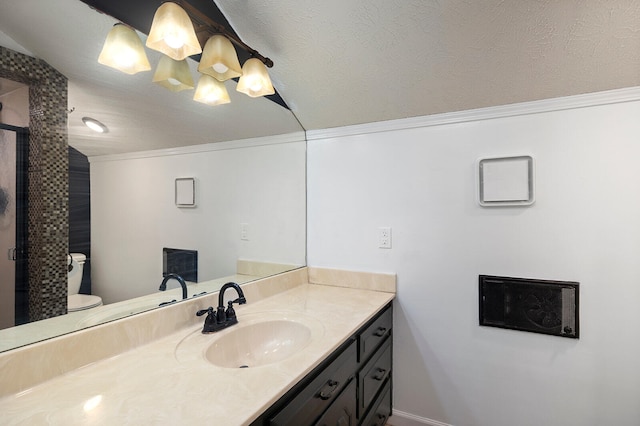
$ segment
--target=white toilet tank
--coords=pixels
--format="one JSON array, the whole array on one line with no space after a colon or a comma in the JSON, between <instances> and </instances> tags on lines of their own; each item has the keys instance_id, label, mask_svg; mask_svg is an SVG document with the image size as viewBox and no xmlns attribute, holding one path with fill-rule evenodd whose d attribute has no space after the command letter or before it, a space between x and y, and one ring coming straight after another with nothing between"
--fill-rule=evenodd
<instances>
[{"instance_id":1,"label":"white toilet tank","mask_svg":"<svg viewBox=\"0 0 640 426\"><path fill-rule=\"evenodd\" d=\"M78 294L81 286L83 271L83 267L86 260L86 255L81 253L72 253L67 256L68 272L68 295Z\"/></svg>"},{"instance_id":2,"label":"white toilet tank","mask_svg":"<svg viewBox=\"0 0 640 426\"><path fill-rule=\"evenodd\" d=\"M99 296L91 295L79 294L82 281L83 269L86 259L86 255L81 253L71 253L68 257L67 261L68 265L68 298L67 308L68 312L80 311L102 305L102 300Z\"/></svg>"}]
</instances>

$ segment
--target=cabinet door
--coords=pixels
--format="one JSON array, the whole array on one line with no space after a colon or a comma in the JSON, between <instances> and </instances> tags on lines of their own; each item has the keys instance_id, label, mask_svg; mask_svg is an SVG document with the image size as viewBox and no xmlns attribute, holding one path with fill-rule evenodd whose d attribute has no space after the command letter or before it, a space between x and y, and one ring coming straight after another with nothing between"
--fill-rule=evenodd
<instances>
[{"instance_id":1,"label":"cabinet door","mask_svg":"<svg viewBox=\"0 0 640 426\"><path fill-rule=\"evenodd\" d=\"M354 340L344 351L321 372L275 415L269 421L269 426L305 426L312 425L341 393L353 377L356 369L357 346Z\"/></svg>"},{"instance_id":2,"label":"cabinet door","mask_svg":"<svg viewBox=\"0 0 640 426\"><path fill-rule=\"evenodd\" d=\"M358 361L362 363L366 361L385 340L390 335L392 327L392 308L390 305L386 310L379 315L367 328L360 333L359 338L359 344L360 344Z\"/></svg>"},{"instance_id":3,"label":"cabinet door","mask_svg":"<svg viewBox=\"0 0 640 426\"><path fill-rule=\"evenodd\" d=\"M391 339L388 339L358 374L359 379L360 411L359 417L366 411L385 382L391 373Z\"/></svg>"},{"instance_id":4,"label":"cabinet door","mask_svg":"<svg viewBox=\"0 0 640 426\"><path fill-rule=\"evenodd\" d=\"M356 381L352 380L350 384L344 390L340 395L332 404L322 416L315 426L354 426L357 424L356 413Z\"/></svg>"},{"instance_id":5,"label":"cabinet door","mask_svg":"<svg viewBox=\"0 0 640 426\"><path fill-rule=\"evenodd\" d=\"M361 424L361 426L384 426L391 413L391 381L388 379L380 395L367 415Z\"/></svg>"}]
</instances>

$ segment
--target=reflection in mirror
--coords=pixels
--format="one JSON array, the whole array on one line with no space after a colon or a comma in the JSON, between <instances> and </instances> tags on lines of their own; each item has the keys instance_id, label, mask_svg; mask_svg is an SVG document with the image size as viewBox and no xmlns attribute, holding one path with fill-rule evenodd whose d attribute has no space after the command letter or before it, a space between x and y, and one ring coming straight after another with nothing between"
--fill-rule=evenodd
<instances>
[{"instance_id":1,"label":"reflection in mirror","mask_svg":"<svg viewBox=\"0 0 640 426\"><path fill-rule=\"evenodd\" d=\"M253 99L237 92L233 81L225 82L232 103L213 107L192 101L193 93L173 93L151 83L151 72L128 76L96 62L106 35L116 21L76 0L57 0L55 9L45 0L0 1L0 103L0 123L29 128L28 250L24 259L28 266L28 281L9 284L14 294L6 297L2 286L3 313L6 300L16 300L17 289L25 285L26 298L0 327L0 351L5 350L182 300L182 291L177 281L170 280L165 291L159 292L164 270L163 247L197 252L197 281L187 281L187 298L216 290L227 281L245 282L305 265L305 135L291 111L264 98ZM81 278L78 293L98 297L103 305L67 313L68 294L75 292L67 276ZM176 204L176 178L194 178L194 206ZM94 133L83 124L82 117L95 118L107 127L107 133ZM24 309L30 322L15 327L19 309ZM147 51L153 68L161 55ZM197 77L197 63L188 58L192 74ZM277 87L277 64L270 72ZM12 122L16 115L22 122Z\"/></svg>"}]
</instances>

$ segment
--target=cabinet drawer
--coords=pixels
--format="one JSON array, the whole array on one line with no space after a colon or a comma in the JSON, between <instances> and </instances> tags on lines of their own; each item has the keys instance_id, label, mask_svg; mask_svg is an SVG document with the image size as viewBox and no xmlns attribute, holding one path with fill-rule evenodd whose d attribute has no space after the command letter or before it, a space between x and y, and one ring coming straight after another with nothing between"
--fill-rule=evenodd
<instances>
[{"instance_id":1,"label":"cabinet drawer","mask_svg":"<svg viewBox=\"0 0 640 426\"><path fill-rule=\"evenodd\" d=\"M361 424L363 426L384 426L391 413L391 380L388 379L379 397L374 404L372 408Z\"/></svg>"},{"instance_id":2,"label":"cabinet drawer","mask_svg":"<svg viewBox=\"0 0 640 426\"><path fill-rule=\"evenodd\" d=\"M270 419L269 425L280 426L286 425L299 426L312 425L337 397L353 377L357 364L357 346L354 340L348 347L315 378L306 386L280 411Z\"/></svg>"},{"instance_id":3,"label":"cabinet drawer","mask_svg":"<svg viewBox=\"0 0 640 426\"><path fill-rule=\"evenodd\" d=\"M331 405L314 426L357 426L356 409L356 380L352 380L349 384Z\"/></svg>"},{"instance_id":4,"label":"cabinet drawer","mask_svg":"<svg viewBox=\"0 0 640 426\"><path fill-rule=\"evenodd\" d=\"M359 416L362 416L366 410L370 405L378 392L389 376L391 372L391 339L389 338L379 350L358 374L360 403L359 404Z\"/></svg>"},{"instance_id":5,"label":"cabinet drawer","mask_svg":"<svg viewBox=\"0 0 640 426\"><path fill-rule=\"evenodd\" d=\"M358 362L365 362L369 356L371 356L379 346L391 332L392 324L392 310L390 305L381 315L360 334L359 339L360 344Z\"/></svg>"}]
</instances>

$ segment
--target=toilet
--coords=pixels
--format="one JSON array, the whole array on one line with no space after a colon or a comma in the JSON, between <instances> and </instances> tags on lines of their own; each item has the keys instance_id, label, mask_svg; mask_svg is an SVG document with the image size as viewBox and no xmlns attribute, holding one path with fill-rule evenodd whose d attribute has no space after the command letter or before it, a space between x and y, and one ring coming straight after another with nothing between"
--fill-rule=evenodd
<instances>
[{"instance_id":1,"label":"toilet","mask_svg":"<svg viewBox=\"0 0 640 426\"><path fill-rule=\"evenodd\" d=\"M79 294L83 272L83 267L86 260L86 255L79 253L72 253L67 257L68 267L68 312L80 311L93 308L102 305L102 299L98 296L93 295Z\"/></svg>"}]
</instances>

